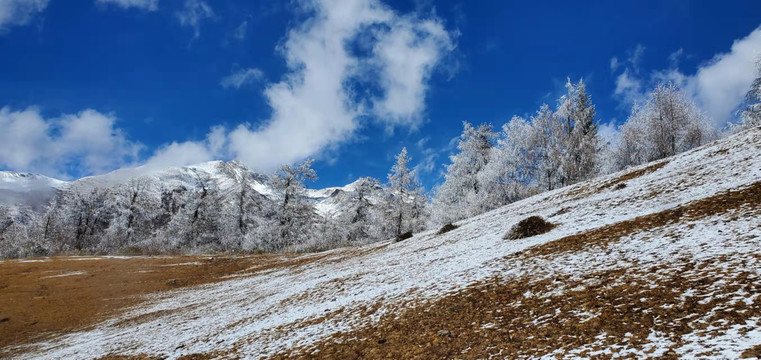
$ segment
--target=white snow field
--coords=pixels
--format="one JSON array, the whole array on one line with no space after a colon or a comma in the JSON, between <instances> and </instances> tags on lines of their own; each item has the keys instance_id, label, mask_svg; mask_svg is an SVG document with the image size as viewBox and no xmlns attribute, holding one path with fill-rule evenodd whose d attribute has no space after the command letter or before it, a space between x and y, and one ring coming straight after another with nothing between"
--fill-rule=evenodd
<instances>
[{"instance_id":1,"label":"white snow field","mask_svg":"<svg viewBox=\"0 0 761 360\"><path fill-rule=\"evenodd\" d=\"M292 348L316 343L334 333L372 325L385 313L423 302L427 303L494 276L505 279L527 277L543 279L560 275L581 279L590 272L608 269L648 268L654 265L666 265L665 272L642 273L641 277L657 286L658 277L669 275L669 268L682 269L678 264L706 262L723 279L707 285L707 289L729 285L736 279L732 275L741 271L755 275L751 285L733 293L727 303L758 304L761 291L761 259L751 254L761 254L761 199L749 199L754 205L639 231L606 244L591 244L575 250L524 258L508 257L534 246L685 205L730 190L739 190L761 181L761 127L656 163L535 196L458 223L461 227L440 236L431 230L401 242L387 242L302 256L300 265L276 267L230 278L218 283L152 295L148 302L90 330L62 335L53 340L28 346L17 356L22 359L90 359L112 354L162 356L173 359L189 354L220 351L221 357L264 358ZM577 348L549 349L535 357L654 357L671 352L678 357L737 358L746 350L761 343L761 319L751 316L742 324L691 331L676 342L668 335L653 330L646 346L635 348L624 343L599 349L607 334L602 333ZM536 214L558 225L551 232L520 240L503 240L503 236L516 222ZM382 302L380 310L369 316L362 316L361 308ZM614 180L631 173L638 175L624 181L625 186L610 186ZM689 314L698 322L716 314ZM552 293L576 291L559 284ZM579 318L595 318L596 313L579 311ZM118 324L127 319L136 319L127 327ZM684 270L686 276L704 269ZM691 295L689 291L681 295L687 300ZM527 296L549 296L538 292ZM324 317L324 321L308 321Z\"/></svg>"}]
</instances>

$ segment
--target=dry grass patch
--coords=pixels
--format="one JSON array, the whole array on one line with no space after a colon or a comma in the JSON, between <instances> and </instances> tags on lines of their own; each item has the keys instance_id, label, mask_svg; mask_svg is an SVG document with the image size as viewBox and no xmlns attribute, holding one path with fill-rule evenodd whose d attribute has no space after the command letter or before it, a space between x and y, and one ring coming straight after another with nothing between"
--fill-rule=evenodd
<instances>
[{"instance_id":1,"label":"dry grass patch","mask_svg":"<svg viewBox=\"0 0 761 360\"><path fill-rule=\"evenodd\" d=\"M531 216L522 220L515 225L505 234L504 239L509 240L515 240L534 236L548 232L557 226L556 225L546 221L542 218L538 216Z\"/></svg>"},{"instance_id":2,"label":"dry grass patch","mask_svg":"<svg viewBox=\"0 0 761 360\"><path fill-rule=\"evenodd\" d=\"M657 213L642 216L629 220L591 230L584 233L568 236L545 244L539 245L528 250L531 255L546 255L566 251L578 251L588 246L603 246L611 242L640 231L724 213L733 210L742 210L743 207L754 208L761 206L761 181L740 189L723 192L710 197L691 202L682 206Z\"/></svg>"},{"instance_id":3,"label":"dry grass patch","mask_svg":"<svg viewBox=\"0 0 761 360\"><path fill-rule=\"evenodd\" d=\"M223 257L193 256L172 257L110 258L65 258L37 259L11 260L0 263L0 319L8 319L0 323L0 355L11 353L10 347L40 341L57 334L86 329L110 317L121 314L126 309L145 301L141 295L224 280L223 276L238 273L261 263L265 266L274 266L278 261L271 256Z\"/></svg>"},{"instance_id":4,"label":"dry grass patch","mask_svg":"<svg viewBox=\"0 0 761 360\"><path fill-rule=\"evenodd\" d=\"M427 305L404 309L384 315L377 324L354 331L338 333L314 344L277 354L273 359L480 359L496 356L502 358L537 357L558 351L557 355L567 355L572 351L581 356L591 356L591 352L625 346L645 352L650 351L648 338L653 331L661 332L673 343L661 358L678 359L676 349L682 345L682 335L698 332L710 337L710 332L718 333L754 317L761 316L761 296L749 305L732 297L738 292L761 294L761 288L755 273L737 272L722 266L724 260L715 259L700 265L690 261L643 269L634 268L618 269L587 274L581 279L564 277L536 280L525 278L507 280L495 278L477 284ZM561 285L568 290L558 294L555 290ZM690 289L692 296L682 297Z\"/></svg>"},{"instance_id":5,"label":"dry grass patch","mask_svg":"<svg viewBox=\"0 0 761 360\"><path fill-rule=\"evenodd\" d=\"M451 224L451 223L443 226L437 231L437 235L441 235L456 229L459 228L459 225Z\"/></svg>"}]
</instances>

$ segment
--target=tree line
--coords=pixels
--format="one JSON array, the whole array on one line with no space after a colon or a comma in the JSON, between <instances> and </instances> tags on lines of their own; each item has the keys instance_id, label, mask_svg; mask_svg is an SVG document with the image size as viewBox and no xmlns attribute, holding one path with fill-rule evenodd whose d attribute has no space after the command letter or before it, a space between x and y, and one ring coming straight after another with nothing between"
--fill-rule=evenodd
<instances>
[{"instance_id":1,"label":"tree line","mask_svg":"<svg viewBox=\"0 0 761 360\"><path fill-rule=\"evenodd\" d=\"M633 166L668 157L713 141L726 133L715 130L703 112L674 83L660 83L648 93L644 102L634 105L626 122L620 126L618 140L609 144L600 137L597 112L583 80L573 83L568 79L564 93L553 106L545 103L530 117L515 116L498 130L486 122L477 126L464 122L455 153L451 156L442 183L430 193L425 193L405 148L397 155L385 182L369 177L358 178L350 191L336 195L336 214L321 216L305 194L305 183L317 179L311 160L295 165L285 165L266 178L241 169L237 162L221 163L222 170L236 185L224 188L206 172L191 171L192 183L174 186L142 178L133 179L122 185L84 190L63 190L42 213L24 207L17 211L0 205L0 257L23 257L75 252L98 253L276 252L293 251L316 251L392 238L458 221L545 191L549 191ZM758 74L746 96L746 103L740 114L741 122L728 130L734 132L761 125L761 65L759 61ZM264 196L253 187L254 183L266 183L273 193Z\"/></svg>"}]
</instances>

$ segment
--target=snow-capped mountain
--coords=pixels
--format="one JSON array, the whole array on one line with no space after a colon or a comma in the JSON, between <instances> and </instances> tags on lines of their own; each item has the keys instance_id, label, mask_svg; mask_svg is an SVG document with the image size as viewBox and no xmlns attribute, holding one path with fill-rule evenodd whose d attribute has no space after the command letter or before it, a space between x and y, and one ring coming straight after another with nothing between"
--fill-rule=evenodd
<instances>
[{"instance_id":1,"label":"snow-capped mountain","mask_svg":"<svg viewBox=\"0 0 761 360\"><path fill-rule=\"evenodd\" d=\"M223 194L228 195L240 189L241 184L246 184L258 193L271 199L275 198L275 193L267 183L267 176L249 170L242 163L235 161L227 162L218 160L182 167L171 167L159 170L138 168L122 169L102 175L85 177L74 181L64 181L37 174L0 171L0 206L13 207L28 207L36 211L42 211L62 190L84 194L97 189L112 189L134 182L141 182L151 189L172 188L200 189L205 183ZM322 189L305 189L305 198L313 204L319 215L326 216L334 216L341 213L354 190L354 183L339 187L330 187Z\"/></svg>"},{"instance_id":2,"label":"snow-capped mountain","mask_svg":"<svg viewBox=\"0 0 761 360\"><path fill-rule=\"evenodd\" d=\"M2 171L0 174L0 205L13 206L27 206L36 211L42 210L68 183L64 181L36 174Z\"/></svg>"}]
</instances>

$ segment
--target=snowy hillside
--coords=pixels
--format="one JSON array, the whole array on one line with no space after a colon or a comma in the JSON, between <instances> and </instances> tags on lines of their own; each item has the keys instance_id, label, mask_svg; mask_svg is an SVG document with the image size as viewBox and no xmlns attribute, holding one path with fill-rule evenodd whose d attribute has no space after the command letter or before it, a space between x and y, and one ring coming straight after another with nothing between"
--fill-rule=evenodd
<instances>
[{"instance_id":1,"label":"snowy hillside","mask_svg":"<svg viewBox=\"0 0 761 360\"><path fill-rule=\"evenodd\" d=\"M388 242L290 258L238 272L218 283L154 294L147 302L94 327L14 350L20 359L93 358L122 355L164 356L174 359L194 353L201 358L445 358L582 358L590 357L735 358L752 354L761 346L761 134L761 127L676 156L612 175L535 196L459 223L459 228L441 235L429 230L402 242ZM536 214L557 225L548 233L518 240L503 240L504 234L519 220Z\"/></svg>"}]
</instances>

